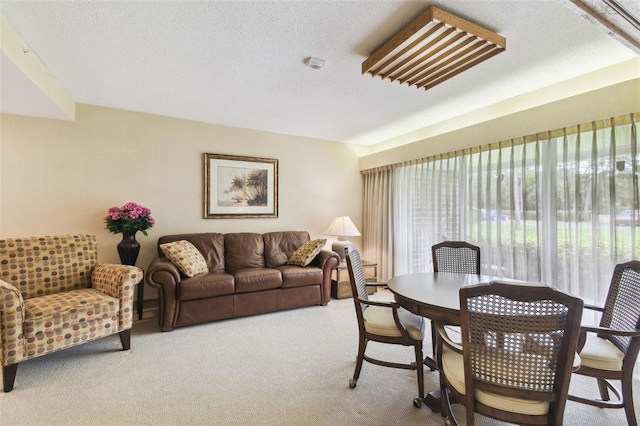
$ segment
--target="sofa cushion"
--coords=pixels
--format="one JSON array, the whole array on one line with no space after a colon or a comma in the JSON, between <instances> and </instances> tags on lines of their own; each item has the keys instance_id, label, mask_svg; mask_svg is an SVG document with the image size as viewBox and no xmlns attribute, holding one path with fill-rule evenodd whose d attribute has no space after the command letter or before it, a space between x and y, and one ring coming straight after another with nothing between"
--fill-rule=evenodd
<instances>
[{"instance_id":1,"label":"sofa cushion","mask_svg":"<svg viewBox=\"0 0 640 426\"><path fill-rule=\"evenodd\" d=\"M282 288L298 287L312 285L318 285L322 283L323 277L323 272L321 268L313 266L302 267L295 265L283 265L276 268L281 271L283 283Z\"/></svg>"},{"instance_id":2,"label":"sofa cushion","mask_svg":"<svg viewBox=\"0 0 640 426\"><path fill-rule=\"evenodd\" d=\"M158 252L161 257L165 257L159 245L170 242L182 240L188 241L194 245L206 260L208 272L225 272L224 241L224 235L219 233L193 233L191 234L182 234L168 235L160 237L158 241Z\"/></svg>"},{"instance_id":3,"label":"sofa cushion","mask_svg":"<svg viewBox=\"0 0 640 426\"><path fill-rule=\"evenodd\" d=\"M266 267L271 268L287 264L288 260L297 249L310 240L309 232L303 231L285 231L283 232L272 232L263 234L264 244L264 251Z\"/></svg>"},{"instance_id":4,"label":"sofa cushion","mask_svg":"<svg viewBox=\"0 0 640 426\"><path fill-rule=\"evenodd\" d=\"M297 249L292 255L289 259L288 264L302 266L307 266L317 255L323 248L326 243L327 239L316 239L307 242Z\"/></svg>"},{"instance_id":5,"label":"sofa cushion","mask_svg":"<svg viewBox=\"0 0 640 426\"><path fill-rule=\"evenodd\" d=\"M235 293L234 277L227 273L219 272L198 275L191 278L187 278L181 281L179 285L179 299L183 301L214 297L231 294Z\"/></svg>"},{"instance_id":6,"label":"sofa cushion","mask_svg":"<svg viewBox=\"0 0 640 426\"><path fill-rule=\"evenodd\" d=\"M231 272L235 280L236 293L244 293L278 288L282 286L282 275L280 271L276 269L264 268L247 268L238 270Z\"/></svg>"},{"instance_id":7,"label":"sofa cushion","mask_svg":"<svg viewBox=\"0 0 640 426\"><path fill-rule=\"evenodd\" d=\"M252 233L230 233L224 235L224 241L226 265L227 272L231 272L242 269L251 268L265 268L264 251L264 243L262 234Z\"/></svg>"},{"instance_id":8,"label":"sofa cushion","mask_svg":"<svg viewBox=\"0 0 640 426\"><path fill-rule=\"evenodd\" d=\"M120 305L118 299L110 296L91 288L86 288L27 299L25 301L25 319L24 323L25 337L32 337L56 329L67 328L83 322L90 322L95 320L114 317L118 316Z\"/></svg>"},{"instance_id":9,"label":"sofa cushion","mask_svg":"<svg viewBox=\"0 0 640 426\"><path fill-rule=\"evenodd\" d=\"M168 243L162 244L161 243L160 248L165 256L184 273L187 277L191 277L208 272L207 264L203 256L193 244L185 240L180 240Z\"/></svg>"}]
</instances>

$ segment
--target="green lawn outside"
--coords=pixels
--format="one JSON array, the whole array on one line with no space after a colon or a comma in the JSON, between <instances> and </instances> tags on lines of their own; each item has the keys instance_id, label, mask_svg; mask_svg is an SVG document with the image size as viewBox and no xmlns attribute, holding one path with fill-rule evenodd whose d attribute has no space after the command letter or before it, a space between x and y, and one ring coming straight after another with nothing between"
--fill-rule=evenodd
<instances>
[{"instance_id":1,"label":"green lawn outside","mask_svg":"<svg viewBox=\"0 0 640 426\"><path fill-rule=\"evenodd\" d=\"M474 224L467 228L473 240L485 241L490 233L492 242L497 242L498 234L498 227L500 226L502 244L524 244L537 246L538 238L538 228L529 221L518 227L514 227L509 223L498 224L494 222L484 222L480 225ZM573 226L566 226L564 222L560 222L556 234L557 247L574 247L576 240L583 249L593 247L594 234L599 250L611 251L611 228L607 225L600 225L594 232L590 222L581 222ZM640 258L640 228L633 229L635 240L635 252L632 253L632 226L616 226L614 240L616 254L624 258ZM542 229L540 229L540 239L544 238ZM480 238L476 237L480 231Z\"/></svg>"}]
</instances>

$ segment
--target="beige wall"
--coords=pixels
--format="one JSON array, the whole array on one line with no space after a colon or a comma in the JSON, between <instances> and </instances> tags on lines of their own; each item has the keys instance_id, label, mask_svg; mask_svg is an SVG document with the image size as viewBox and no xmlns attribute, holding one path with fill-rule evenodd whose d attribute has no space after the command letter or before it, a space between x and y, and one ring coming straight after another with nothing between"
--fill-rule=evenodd
<instances>
[{"instance_id":1,"label":"beige wall","mask_svg":"<svg viewBox=\"0 0 640 426\"><path fill-rule=\"evenodd\" d=\"M387 165L455 151L460 149L478 146L546 131L628 113L640 111L640 77L630 80L518 112L487 120L455 130L422 139L416 142L361 157L360 162L360 170L364 170Z\"/></svg>"},{"instance_id":2,"label":"beige wall","mask_svg":"<svg viewBox=\"0 0 640 426\"><path fill-rule=\"evenodd\" d=\"M308 230L312 237L332 238L323 234L335 216L350 215L361 230L361 180L358 168L358 157L341 143L256 131L78 104L75 122L10 115L0 115L0 237L15 237L69 233L93 233L98 237L100 262L119 262L115 247L121 236L110 234L104 227L103 219L108 208L133 201L150 208L157 224L146 237L139 233L138 238L142 246L137 265L145 268L155 255L157 239L161 235L184 232L262 232L284 230ZM279 217L270 219L203 219L203 153L218 153L279 159ZM147 287L145 298L155 297L155 293Z\"/></svg>"}]
</instances>

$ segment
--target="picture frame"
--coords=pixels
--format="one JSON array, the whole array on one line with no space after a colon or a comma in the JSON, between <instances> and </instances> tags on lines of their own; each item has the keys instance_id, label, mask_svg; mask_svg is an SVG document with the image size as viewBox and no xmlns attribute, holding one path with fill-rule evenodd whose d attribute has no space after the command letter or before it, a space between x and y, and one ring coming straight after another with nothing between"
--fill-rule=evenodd
<instances>
[{"instance_id":1,"label":"picture frame","mask_svg":"<svg viewBox=\"0 0 640 426\"><path fill-rule=\"evenodd\" d=\"M205 153L204 158L204 219L239 218L278 218L278 160L276 159Z\"/></svg>"}]
</instances>

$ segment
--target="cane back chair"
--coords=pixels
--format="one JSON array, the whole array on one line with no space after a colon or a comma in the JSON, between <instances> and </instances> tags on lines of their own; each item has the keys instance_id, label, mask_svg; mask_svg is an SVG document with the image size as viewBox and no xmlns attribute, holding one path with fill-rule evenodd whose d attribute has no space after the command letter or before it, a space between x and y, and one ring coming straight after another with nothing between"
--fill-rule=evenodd
<instances>
[{"instance_id":1,"label":"cane back chair","mask_svg":"<svg viewBox=\"0 0 640 426\"><path fill-rule=\"evenodd\" d=\"M517 284L496 281L462 288L459 293L462 337L461 345L450 340L443 324L438 323L438 356L443 414L448 423L458 424L452 413L448 391L466 407L466 425L473 425L475 412L489 417L517 424L562 424L572 370L578 367L579 358L576 354L583 304L582 300L555 290L542 284L523 283Z\"/></svg>"},{"instance_id":2,"label":"cane back chair","mask_svg":"<svg viewBox=\"0 0 640 426\"><path fill-rule=\"evenodd\" d=\"M464 241L445 241L432 246L432 259L434 272L443 272L467 274L480 274L480 262L481 252L480 247ZM434 322L431 322L432 348L433 357L435 360L436 354L436 341L437 335ZM434 362L427 357L424 362L433 371L435 368Z\"/></svg>"},{"instance_id":3,"label":"cane back chair","mask_svg":"<svg viewBox=\"0 0 640 426\"><path fill-rule=\"evenodd\" d=\"M633 372L640 348L640 260L620 264L615 267L604 308L585 304L586 309L601 311L601 319L598 327L583 326L579 346L579 352L582 360L581 365L576 374L596 378L601 399L597 400L569 394L569 400L605 408L624 408L628 424L632 426L638 425L634 409L633 386ZM621 389L617 388L611 380L620 381ZM611 402L609 391L613 393L617 399Z\"/></svg>"},{"instance_id":4,"label":"cane back chair","mask_svg":"<svg viewBox=\"0 0 640 426\"><path fill-rule=\"evenodd\" d=\"M445 241L432 246L432 256L434 272L445 272L471 274L480 274L480 248L472 244L462 241Z\"/></svg>"},{"instance_id":5,"label":"cane back chair","mask_svg":"<svg viewBox=\"0 0 640 426\"><path fill-rule=\"evenodd\" d=\"M359 330L359 344L356 364L353 376L349 381L349 387L354 388L357 384L364 361L381 366L413 370L417 370L418 388L418 397L413 399L413 405L419 408L424 400L424 382L422 358L422 343L424 336L424 319L402 308L394 302L370 301L359 251L355 247L350 246L345 249L347 264ZM401 345L414 347L415 355L415 362L408 364L395 363L370 357L365 354L366 348L369 341Z\"/></svg>"}]
</instances>

